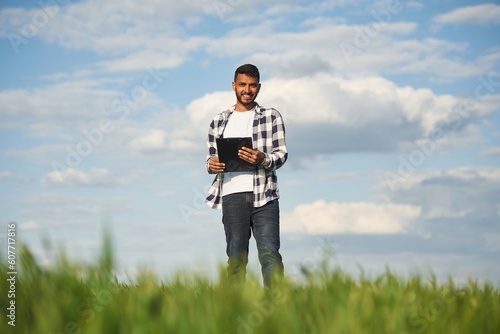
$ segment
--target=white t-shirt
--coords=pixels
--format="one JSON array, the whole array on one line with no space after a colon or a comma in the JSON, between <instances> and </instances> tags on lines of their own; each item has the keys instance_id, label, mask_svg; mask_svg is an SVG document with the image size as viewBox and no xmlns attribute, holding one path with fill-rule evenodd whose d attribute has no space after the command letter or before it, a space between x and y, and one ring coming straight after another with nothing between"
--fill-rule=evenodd
<instances>
[{"instance_id":1,"label":"white t-shirt","mask_svg":"<svg viewBox=\"0 0 500 334\"><path fill-rule=\"evenodd\" d=\"M253 131L253 123L255 111L255 107L251 110L242 112L237 111L233 111L224 130L224 138L237 137L252 137ZM250 171L245 171L243 172L230 172L224 173L222 192L222 196L234 193L243 192L253 192L253 176L254 172Z\"/></svg>"}]
</instances>

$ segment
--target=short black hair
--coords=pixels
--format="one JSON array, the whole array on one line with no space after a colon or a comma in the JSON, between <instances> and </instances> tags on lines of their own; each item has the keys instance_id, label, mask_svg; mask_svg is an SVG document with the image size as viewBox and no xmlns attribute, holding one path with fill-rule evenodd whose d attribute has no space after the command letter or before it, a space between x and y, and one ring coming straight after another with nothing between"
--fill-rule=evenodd
<instances>
[{"instance_id":1,"label":"short black hair","mask_svg":"<svg viewBox=\"0 0 500 334\"><path fill-rule=\"evenodd\" d=\"M239 66L236 70L234 76L234 82L236 82L236 77L237 79L238 74L245 74L257 79L257 82L260 82L260 74L258 69L255 65L251 64L246 64Z\"/></svg>"}]
</instances>

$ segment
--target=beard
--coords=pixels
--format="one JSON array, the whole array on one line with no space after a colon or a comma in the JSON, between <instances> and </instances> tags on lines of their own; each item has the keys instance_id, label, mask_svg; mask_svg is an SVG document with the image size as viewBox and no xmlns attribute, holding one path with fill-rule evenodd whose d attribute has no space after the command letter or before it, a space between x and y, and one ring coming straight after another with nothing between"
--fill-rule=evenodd
<instances>
[{"instance_id":1,"label":"beard","mask_svg":"<svg viewBox=\"0 0 500 334\"><path fill-rule=\"evenodd\" d=\"M237 101L242 105L247 108L250 108L254 106L255 100L257 96L255 93L255 95L251 95L250 99L245 98L244 96L240 94L241 95L236 94Z\"/></svg>"}]
</instances>

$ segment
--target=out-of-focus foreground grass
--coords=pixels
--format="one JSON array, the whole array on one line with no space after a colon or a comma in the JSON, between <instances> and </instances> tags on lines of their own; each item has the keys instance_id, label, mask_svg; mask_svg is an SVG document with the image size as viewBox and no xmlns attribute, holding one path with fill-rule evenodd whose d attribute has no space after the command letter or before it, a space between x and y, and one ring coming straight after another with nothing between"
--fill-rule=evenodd
<instances>
[{"instance_id":1,"label":"out-of-focus foreground grass","mask_svg":"<svg viewBox=\"0 0 500 334\"><path fill-rule=\"evenodd\" d=\"M296 283L286 278L275 282L274 289L266 290L261 287L259 275L252 274L243 288L233 288L228 285L222 269L217 280L195 275L179 274L175 278L165 282L158 281L152 274L142 274L133 282L121 283L113 276L114 262L111 242L106 237L102 253L94 265L71 263L61 250L56 264L49 269L39 266L27 247L18 248L17 271L15 294L15 327L8 324L10 299L7 293L10 286L7 263L2 260L0 276L0 300L1 314L0 333L58 334L63 333L106 333L183 333L190 334L261 333L286 334L323 333L500 333L500 289L488 283L480 284L473 280L459 286L450 279L445 283L439 283L432 276L427 278L417 275L404 279L388 271L372 280L362 276L356 279L339 269L319 268L311 273L304 273L304 282ZM2 259L6 257L2 250Z\"/></svg>"}]
</instances>

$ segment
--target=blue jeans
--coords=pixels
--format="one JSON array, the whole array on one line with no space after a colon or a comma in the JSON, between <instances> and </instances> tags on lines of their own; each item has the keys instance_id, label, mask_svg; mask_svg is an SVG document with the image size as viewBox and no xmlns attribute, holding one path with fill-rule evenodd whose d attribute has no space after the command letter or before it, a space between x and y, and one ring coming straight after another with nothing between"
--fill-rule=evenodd
<instances>
[{"instance_id":1,"label":"blue jeans","mask_svg":"<svg viewBox=\"0 0 500 334\"><path fill-rule=\"evenodd\" d=\"M234 285L245 281L246 275L246 267L248 262L249 242L252 232L256 242L265 287L270 287L274 275L283 276L283 267L282 258L279 252L280 245L279 226L279 205L278 200L274 200L261 207L253 207L254 196L252 192L241 192L227 195L223 197L222 204L222 219L224 226L227 246L226 251L228 258L228 265L227 269L229 282Z\"/></svg>"}]
</instances>

